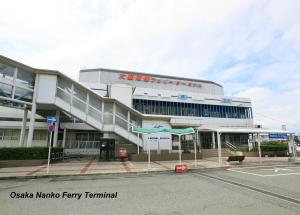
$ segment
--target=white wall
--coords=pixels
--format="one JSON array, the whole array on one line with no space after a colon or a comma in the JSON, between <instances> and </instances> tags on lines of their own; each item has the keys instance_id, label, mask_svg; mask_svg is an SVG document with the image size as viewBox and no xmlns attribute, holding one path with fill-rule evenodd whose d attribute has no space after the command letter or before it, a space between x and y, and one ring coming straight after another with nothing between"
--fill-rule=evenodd
<instances>
[{"instance_id":1,"label":"white wall","mask_svg":"<svg viewBox=\"0 0 300 215\"><path fill-rule=\"evenodd\" d=\"M130 107L132 107L132 88L130 85L124 84L113 84L109 86L111 87L110 88L109 97L114 98L118 100L124 104Z\"/></svg>"},{"instance_id":2,"label":"white wall","mask_svg":"<svg viewBox=\"0 0 300 215\"><path fill-rule=\"evenodd\" d=\"M57 76L55 75L48 75L40 74L39 76L39 80L37 88L37 103L51 104L54 103L56 90Z\"/></svg>"}]
</instances>

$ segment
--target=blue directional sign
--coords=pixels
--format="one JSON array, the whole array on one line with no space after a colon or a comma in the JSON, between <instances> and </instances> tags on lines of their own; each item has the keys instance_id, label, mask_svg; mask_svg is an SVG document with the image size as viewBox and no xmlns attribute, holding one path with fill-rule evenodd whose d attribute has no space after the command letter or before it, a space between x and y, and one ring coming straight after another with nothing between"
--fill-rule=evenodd
<instances>
[{"instance_id":1,"label":"blue directional sign","mask_svg":"<svg viewBox=\"0 0 300 215\"><path fill-rule=\"evenodd\" d=\"M48 116L47 118L47 122L50 123L56 123L57 121L57 117L52 116Z\"/></svg>"},{"instance_id":2,"label":"blue directional sign","mask_svg":"<svg viewBox=\"0 0 300 215\"><path fill-rule=\"evenodd\" d=\"M188 98L188 96L186 95L178 95L178 99L183 100L187 100Z\"/></svg>"},{"instance_id":3,"label":"blue directional sign","mask_svg":"<svg viewBox=\"0 0 300 215\"><path fill-rule=\"evenodd\" d=\"M270 133L269 135L269 139L288 139L288 135L283 133L279 134L281 133Z\"/></svg>"}]
</instances>

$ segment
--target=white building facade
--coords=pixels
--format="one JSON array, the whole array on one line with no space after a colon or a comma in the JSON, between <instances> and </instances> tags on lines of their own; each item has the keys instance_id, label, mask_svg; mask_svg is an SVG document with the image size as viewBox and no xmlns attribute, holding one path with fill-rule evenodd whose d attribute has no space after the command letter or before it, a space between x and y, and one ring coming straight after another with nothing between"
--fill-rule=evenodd
<instances>
[{"instance_id":1,"label":"white building facade","mask_svg":"<svg viewBox=\"0 0 300 215\"><path fill-rule=\"evenodd\" d=\"M56 116L59 122L55 124L53 146L65 147L65 153L76 154L97 154L102 146L111 144L111 148L126 147L130 153L139 153L147 149L149 143L152 150L164 150L170 152L178 150L178 138L169 134L160 134L143 136L132 132L132 126L147 128L180 128L193 127L197 132L193 135L187 135L181 141L185 150L193 149L195 141L198 149L211 149L216 148L216 142L220 139L223 145L227 142L234 144L248 145L253 123L252 107L250 99L224 95L224 88L219 84L211 81L132 72L107 69L90 69L80 71L79 82L71 79L57 71L36 69L0 55L0 147L45 146L49 144L48 124L46 120L47 116ZM230 129L230 132L217 133L218 129ZM249 132L245 132L248 128Z\"/></svg>"}]
</instances>

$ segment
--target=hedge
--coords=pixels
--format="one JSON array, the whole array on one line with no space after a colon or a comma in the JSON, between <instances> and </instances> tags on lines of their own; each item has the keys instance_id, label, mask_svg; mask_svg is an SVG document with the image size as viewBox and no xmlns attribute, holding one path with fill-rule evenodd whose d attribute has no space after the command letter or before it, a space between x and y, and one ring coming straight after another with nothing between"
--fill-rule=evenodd
<instances>
[{"instance_id":1,"label":"hedge","mask_svg":"<svg viewBox=\"0 0 300 215\"><path fill-rule=\"evenodd\" d=\"M261 144L261 149L263 152L274 151L287 151L288 149L288 144L284 142L265 142Z\"/></svg>"},{"instance_id":2,"label":"hedge","mask_svg":"<svg viewBox=\"0 0 300 215\"><path fill-rule=\"evenodd\" d=\"M3 147L5 148L0 148L0 160L28 160L43 159L47 159L48 157L48 147L14 147L16 148L10 147ZM58 148L53 148L51 149L51 153L54 153L63 152L63 148L60 148L56 147Z\"/></svg>"}]
</instances>

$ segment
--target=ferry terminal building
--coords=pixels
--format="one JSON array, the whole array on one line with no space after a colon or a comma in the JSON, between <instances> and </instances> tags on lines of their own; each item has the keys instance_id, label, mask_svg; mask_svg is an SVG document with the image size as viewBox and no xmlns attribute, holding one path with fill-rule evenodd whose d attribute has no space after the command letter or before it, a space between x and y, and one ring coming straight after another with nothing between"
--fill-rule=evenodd
<instances>
[{"instance_id":1,"label":"ferry terminal building","mask_svg":"<svg viewBox=\"0 0 300 215\"><path fill-rule=\"evenodd\" d=\"M147 135L140 135L132 132L132 126L147 128L181 128L192 127L196 130L195 134L187 135L182 138L181 142L183 150L193 150L196 142L197 150L214 149L218 147L226 148L227 144L252 148L254 143L261 138L259 134L276 133L289 135L287 131L273 131L254 127L251 100L247 98L226 96L222 85L211 81L170 76L149 74L100 68L94 69L85 69L80 71L79 82L71 79L58 71L52 70L37 69L0 55L0 147L22 147L47 146L49 141L46 118L48 116L57 116L59 122L55 124L53 146L63 147L66 154L79 155L97 155L102 145L109 145L112 150L118 147L127 148L130 154L138 154L147 150L148 146L154 151L173 153L178 152L178 137L163 133Z\"/></svg>"}]
</instances>

